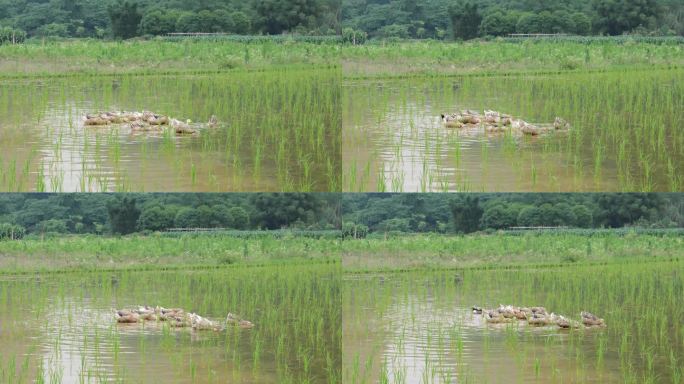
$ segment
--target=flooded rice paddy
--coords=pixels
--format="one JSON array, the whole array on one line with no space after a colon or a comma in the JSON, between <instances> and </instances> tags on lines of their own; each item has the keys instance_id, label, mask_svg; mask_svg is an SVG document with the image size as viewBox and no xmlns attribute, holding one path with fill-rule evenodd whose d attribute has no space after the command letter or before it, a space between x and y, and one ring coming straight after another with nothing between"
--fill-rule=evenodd
<instances>
[{"instance_id":1,"label":"flooded rice paddy","mask_svg":"<svg viewBox=\"0 0 684 384\"><path fill-rule=\"evenodd\" d=\"M331 266L281 266L186 272L130 272L0 277L0 382L25 383L139 383L163 382L184 383L339 383L341 375L339 268ZM225 331L196 331L186 328L170 328L166 323L118 324L111 309L145 304L184 308L217 321L224 320L229 311L240 315L256 324L251 330L229 325Z\"/></svg>"},{"instance_id":2,"label":"flooded rice paddy","mask_svg":"<svg viewBox=\"0 0 684 384\"><path fill-rule=\"evenodd\" d=\"M683 191L684 131L680 129L684 116L684 70L674 70L505 76L416 78L396 80L346 80L343 89L343 183L345 191L415 192L434 191ZM532 137L503 133L485 133L484 129L445 128L439 114L456 112L467 109L478 111L493 110L508 114L534 124L551 123L556 116L567 120L573 128L567 133L556 133Z\"/></svg>"},{"instance_id":3,"label":"flooded rice paddy","mask_svg":"<svg viewBox=\"0 0 684 384\"><path fill-rule=\"evenodd\" d=\"M335 191L341 188L340 131L341 127L339 70L334 69L286 70L207 75L70 77L60 78L3 80L0 84L0 190L60 192L93 191ZM218 118L218 126L202 128L197 136L177 135L171 131L153 132L134 132L127 125L85 126L83 119L88 112L121 111L150 111L193 123L206 123L213 114Z\"/></svg>"},{"instance_id":4,"label":"flooded rice paddy","mask_svg":"<svg viewBox=\"0 0 684 384\"><path fill-rule=\"evenodd\" d=\"M443 272L413 272L394 274L348 275L343 283L343 374L346 382L364 383L679 383L683 380L684 332L681 326L684 304L684 264L670 262L661 264L554 268L545 270ZM473 304L495 309L500 304L527 305L543 305L550 311L577 319L582 310L592 311L605 318L608 327L562 330L556 326L534 327L518 321L508 324L488 324L470 310Z\"/></svg>"}]
</instances>

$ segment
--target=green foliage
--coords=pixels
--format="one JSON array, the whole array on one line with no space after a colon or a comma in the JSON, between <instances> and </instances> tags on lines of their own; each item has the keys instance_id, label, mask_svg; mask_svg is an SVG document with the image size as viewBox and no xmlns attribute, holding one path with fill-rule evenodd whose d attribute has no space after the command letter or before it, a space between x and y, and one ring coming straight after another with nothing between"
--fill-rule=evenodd
<instances>
[{"instance_id":1,"label":"green foliage","mask_svg":"<svg viewBox=\"0 0 684 384\"><path fill-rule=\"evenodd\" d=\"M107 206L112 232L114 233L123 235L135 232L138 219L140 215L140 211L136 205L136 199L131 197L126 196L124 197L118 197L108 201Z\"/></svg>"},{"instance_id":2,"label":"green foliage","mask_svg":"<svg viewBox=\"0 0 684 384\"><path fill-rule=\"evenodd\" d=\"M452 24L453 34L455 39L460 39L467 40L472 39L478 36L478 32L482 19L477 3L468 1L466 2L451 6L448 10L450 19Z\"/></svg>"},{"instance_id":3,"label":"green foliage","mask_svg":"<svg viewBox=\"0 0 684 384\"><path fill-rule=\"evenodd\" d=\"M0 240L17 240L23 238L25 234L25 228L19 225L8 223L0 223Z\"/></svg>"},{"instance_id":4,"label":"green foliage","mask_svg":"<svg viewBox=\"0 0 684 384\"><path fill-rule=\"evenodd\" d=\"M357 239L364 238L368 235L369 229L366 225L349 222L344 222L342 229L342 234L343 238L353 238Z\"/></svg>"},{"instance_id":5,"label":"green foliage","mask_svg":"<svg viewBox=\"0 0 684 384\"><path fill-rule=\"evenodd\" d=\"M657 25L657 21L661 16L662 10L662 6L660 2L656 0L595 0L592 5L595 16L595 25L596 31L603 34L618 35L628 32L634 31L637 27L653 27Z\"/></svg>"},{"instance_id":6,"label":"green foliage","mask_svg":"<svg viewBox=\"0 0 684 384\"><path fill-rule=\"evenodd\" d=\"M343 0L342 5L342 26L364 31L372 37L403 36L407 34L411 38L424 38L443 39L446 31L450 29L455 39L466 39L488 36L505 36L511 33L559 33L583 35L592 34L619 34L630 32L684 35L684 2L664 0L572 0L567 2L551 1L486 0L474 2L447 0L426 0L419 2L411 2L403 0ZM594 24L592 29L592 16Z\"/></svg>"},{"instance_id":7,"label":"green foliage","mask_svg":"<svg viewBox=\"0 0 684 384\"><path fill-rule=\"evenodd\" d=\"M236 229L247 229L250 225L250 220L248 212L242 207L235 206L229 209L229 213L232 218L232 227Z\"/></svg>"},{"instance_id":8,"label":"green foliage","mask_svg":"<svg viewBox=\"0 0 684 384\"><path fill-rule=\"evenodd\" d=\"M158 9L154 9L144 14L141 20L140 27L140 33L144 35L161 35L177 31L176 26L179 17L179 13L175 11L169 11Z\"/></svg>"},{"instance_id":9,"label":"green foliage","mask_svg":"<svg viewBox=\"0 0 684 384\"><path fill-rule=\"evenodd\" d=\"M449 204L453 218L454 230L459 233L469 233L477 231L479 228L481 219L483 214L483 210L480 206L478 197L470 195L466 195L465 197L459 197L451 200Z\"/></svg>"},{"instance_id":10,"label":"green foliage","mask_svg":"<svg viewBox=\"0 0 684 384\"><path fill-rule=\"evenodd\" d=\"M168 208L155 205L144 209L139 217L137 225L140 230L157 231L161 231L170 228L174 226L175 213L173 209Z\"/></svg>"},{"instance_id":11,"label":"green foliage","mask_svg":"<svg viewBox=\"0 0 684 384\"><path fill-rule=\"evenodd\" d=\"M22 30L9 27L0 27L0 45L5 44L18 44L23 42L26 38L26 32Z\"/></svg>"},{"instance_id":12,"label":"green foliage","mask_svg":"<svg viewBox=\"0 0 684 384\"><path fill-rule=\"evenodd\" d=\"M68 228L65 220L53 219L42 221L36 226L38 231L42 233L46 233L63 234L68 232Z\"/></svg>"},{"instance_id":13,"label":"green foliage","mask_svg":"<svg viewBox=\"0 0 684 384\"><path fill-rule=\"evenodd\" d=\"M198 228L202 227L201 216L197 209L190 207L184 207L179 210L174 220L174 226L178 228Z\"/></svg>"},{"instance_id":14,"label":"green foliage","mask_svg":"<svg viewBox=\"0 0 684 384\"><path fill-rule=\"evenodd\" d=\"M323 11L322 3L316 0L255 0L255 10L260 20L261 31L270 34L280 34L286 31L294 30L299 27L308 28L314 27L316 19L320 17Z\"/></svg>"},{"instance_id":15,"label":"green foliage","mask_svg":"<svg viewBox=\"0 0 684 384\"><path fill-rule=\"evenodd\" d=\"M483 36L505 36L516 32L516 26L519 16L515 13L506 12L501 10L497 10L489 13L483 17L482 21L479 27L479 33Z\"/></svg>"},{"instance_id":16,"label":"green foliage","mask_svg":"<svg viewBox=\"0 0 684 384\"><path fill-rule=\"evenodd\" d=\"M349 44L356 45L360 45L364 44L366 40L368 35L365 31L357 30L350 28L344 28L342 31L342 41Z\"/></svg>"},{"instance_id":17,"label":"green foliage","mask_svg":"<svg viewBox=\"0 0 684 384\"><path fill-rule=\"evenodd\" d=\"M520 211L519 206L513 204L509 205L501 203L502 204L497 204L487 207L484 211L481 220L481 225L483 228L500 229L505 229L511 227L516 226L518 220L518 216Z\"/></svg>"},{"instance_id":18,"label":"green foliage","mask_svg":"<svg viewBox=\"0 0 684 384\"><path fill-rule=\"evenodd\" d=\"M128 39L136 36L138 31L142 16L138 9L138 4L127 0L120 0L116 3L108 5L107 11L110 18L112 34L115 38Z\"/></svg>"},{"instance_id":19,"label":"green foliage","mask_svg":"<svg viewBox=\"0 0 684 384\"><path fill-rule=\"evenodd\" d=\"M452 229L463 234L483 230L506 230L511 233L513 227L552 227L581 228L600 228L605 227L622 228L632 226L655 228L684 227L684 196L676 194L641 194L635 193L619 194L615 193L595 194L485 194L452 195L444 194L352 194L343 196L344 230L347 234L352 225L366 225L370 232L431 232L444 233L450 220Z\"/></svg>"}]
</instances>

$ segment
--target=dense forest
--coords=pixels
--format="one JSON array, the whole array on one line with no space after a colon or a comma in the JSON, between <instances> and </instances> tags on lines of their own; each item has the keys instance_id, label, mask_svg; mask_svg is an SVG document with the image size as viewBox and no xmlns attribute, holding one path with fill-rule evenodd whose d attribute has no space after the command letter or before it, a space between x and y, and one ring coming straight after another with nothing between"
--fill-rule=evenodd
<instances>
[{"instance_id":1,"label":"dense forest","mask_svg":"<svg viewBox=\"0 0 684 384\"><path fill-rule=\"evenodd\" d=\"M642 194L638 193L622 194L540 194L526 193L517 194L345 194L342 201L342 208L345 231L370 232L446 232L467 233L483 230L497 230L518 227L617 228L631 226L653 228L684 227L684 197L680 194Z\"/></svg>"},{"instance_id":2,"label":"dense forest","mask_svg":"<svg viewBox=\"0 0 684 384\"><path fill-rule=\"evenodd\" d=\"M145 194L130 193L122 194L0 194L0 238L18 238L26 234L92 233L99 234L126 234L136 232L162 231L172 228L220 228L241 230L268 229L295 229L322 230L339 228L339 196L332 194L275 193L241 194L196 194L182 193L160 194L149 193Z\"/></svg>"},{"instance_id":3,"label":"dense forest","mask_svg":"<svg viewBox=\"0 0 684 384\"><path fill-rule=\"evenodd\" d=\"M684 1L678 0L480 0L426 0L417 2L410 0L342 0L342 25L345 30L360 31L373 38L434 38L439 39L452 38L465 40L478 37L503 36L514 33L561 33L577 35L619 35L627 33L662 35L684 35Z\"/></svg>"},{"instance_id":4,"label":"dense forest","mask_svg":"<svg viewBox=\"0 0 684 384\"><path fill-rule=\"evenodd\" d=\"M505 36L512 33L562 33L578 35L618 35L629 33L652 35L684 35L684 1L676 0L441 0L226 0L0 0L0 42L20 42L27 38L66 37L126 38L160 35L173 32L222 32L234 34L276 34L291 33L311 35L331 35L343 33L352 34L354 43L367 38L405 38L466 39L491 36Z\"/></svg>"},{"instance_id":5,"label":"dense forest","mask_svg":"<svg viewBox=\"0 0 684 384\"><path fill-rule=\"evenodd\" d=\"M339 0L194 0L189 1L173 0L0 0L0 43L13 39L18 40L28 37L104 37L127 38L145 35L160 35L172 32L223 32L237 34L270 34L293 33L323 35L338 33Z\"/></svg>"}]
</instances>

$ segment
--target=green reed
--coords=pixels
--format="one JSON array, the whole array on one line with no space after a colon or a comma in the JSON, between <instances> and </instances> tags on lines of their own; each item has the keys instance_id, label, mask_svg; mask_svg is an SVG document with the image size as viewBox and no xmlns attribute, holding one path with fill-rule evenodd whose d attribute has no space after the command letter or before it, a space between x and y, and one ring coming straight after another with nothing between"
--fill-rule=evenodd
<instances>
[{"instance_id":1,"label":"green reed","mask_svg":"<svg viewBox=\"0 0 684 384\"><path fill-rule=\"evenodd\" d=\"M343 372L345 379L354 377L355 382L377 382L379 377L389 378L388 382L398 382L399 373L413 381L436 383L460 381L519 382L572 382L594 380L605 382L678 382L681 374L676 363L684 357L684 334L680 333L679 320L682 315L683 264L681 260L673 262L648 262L594 266L551 267L543 269L506 269L447 271L413 271L362 275L349 273L343 286L344 362ZM577 318L580 311L587 310L600 314L608 324L607 328L566 331L526 327L516 323L500 326L480 324L470 312L470 305L497 307L501 302L522 305L543 305L554 312ZM430 361L430 366L420 362L423 358ZM456 377L447 377L446 372L456 373ZM453 352L466 349L466 355ZM463 336L469 341L464 347Z\"/></svg>"},{"instance_id":2,"label":"green reed","mask_svg":"<svg viewBox=\"0 0 684 384\"><path fill-rule=\"evenodd\" d=\"M43 82L36 80L19 80L0 85L0 105L7 108L1 117L9 125L1 140L4 164L21 161L26 165L23 173L16 168L3 166L0 188L7 190L36 190L45 181L37 182L38 168L43 161L44 178L55 179L47 189L56 191L95 190L121 190L250 191L257 190L286 191L330 191L340 188L340 140L341 118L339 102L340 70L334 67L302 70L287 69L218 75L93 77L88 79L58 78L41 88L37 101L32 89ZM80 119L86 113L99 110L150 110L176 118L201 123L214 114L220 122L219 127L202 129L200 137L180 137L170 132L151 134L130 134L125 128L105 127L83 127ZM63 181L64 175L72 172L80 167L80 180L99 179L97 183Z\"/></svg>"},{"instance_id":3,"label":"green reed","mask_svg":"<svg viewBox=\"0 0 684 384\"><path fill-rule=\"evenodd\" d=\"M173 381L186 380L201 383L219 383L226 379L281 383L341 383L341 363L339 265L298 266L294 265L268 266L207 271L86 273L72 273L66 276L36 275L36 279L11 278L0 281L0 316L10 333L4 336L0 354L0 380L12 382L123 382L166 378ZM248 330L230 327L220 332L199 332L154 324L116 325L110 309L138 304L177 306L221 321L229 311L255 322L255 327ZM20 309L13 304L17 299L26 302ZM269 353L279 344L279 354Z\"/></svg>"},{"instance_id":4,"label":"green reed","mask_svg":"<svg viewBox=\"0 0 684 384\"><path fill-rule=\"evenodd\" d=\"M343 103L344 124L343 141L348 149L344 154L344 190L376 190L377 180L352 179L351 167L382 169L392 166L393 178L402 178L407 182L401 188L409 191L444 190L444 181L425 186L425 181L447 178L453 192L457 190L458 180L465 177L475 190L564 191L681 191L680 165L684 162L684 136L678 127L684 116L680 106L684 101L684 71L674 69L649 71L627 70L599 73L582 72L547 75L417 78L399 80L345 80ZM556 116L566 119L573 127L568 133L558 133L540 137L516 137L509 134L494 135L443 127L439 119L440 113L452 113L462 109L497 110L537 124L551 123ZM422 170L423 177L412 175L415 169ZM350 158L366 160L351 164ZM374 153L383 153L379 159Z\"/></svg>"}]
</instances>

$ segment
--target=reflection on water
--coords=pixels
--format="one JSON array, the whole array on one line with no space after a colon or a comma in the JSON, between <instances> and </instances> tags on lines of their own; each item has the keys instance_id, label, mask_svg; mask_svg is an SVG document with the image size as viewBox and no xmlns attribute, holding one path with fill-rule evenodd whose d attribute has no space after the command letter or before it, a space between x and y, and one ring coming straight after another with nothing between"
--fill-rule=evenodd
<instances>
[{"instance_id":1,"label":"reflection on water","mask_svg":"<svg viewBox=\"0 0 684 384\"><path fill-rule=\"evenodd\" d=\"M343 88L343 138L344 188L348 191L605 191L644 190L677 191L684 187L673 170L684 161L684 153L677 145L683 138L676 121L684 117L674 100L681 100L682 87L671 85L682 79L680 72L665 72L648 75L585 75L475 78L411 79L380 81L347 81ZM446 128L439 117L443 113L453 113L466 109L478 111L493 110L513 115L535 124L551 124L556 116L566 119L573 125L570 132L534 137L502 133L487 133L484 129ZM667 116L663 119L634 119L633 114L653 116ZM612 87L621 93L611 92Z\"/></svg>"},{"instance_id":2,"label":"reflection on water","mask_svg":"<svg viewBox=\"0 0 684 384\"><path fill-rule=\"evenodd\" d=\"M18 191L279 191L287 190L327 191L340 182L329 172L340 164L340 155L335 136L339 134L339 115L334 103L338 95L335 71L314 70L305 72L188 76L148 76L96 77L88 79L14 80L0 83L0 189ZM221 124L214 128L202 127L199 137L176 136L172 133L135 133L126 124L101 127L83 126L83 116L88 113L119 110L136 111L147 110L199 124L207 122L214 114Z\"/></svg>"},{"instance_id":3,"label":"reflection on water","mask_svg":"<svg viewBox=\"0 0 684 384\"><path fill-rule=\"evenodd\" d=\"M274 272L241 271L236 274L231 272L145 273L76 275L65 277L46 277L39 279L0 279L0 382L94 383L115 382L149 383L154 382L185 383L273 383L293 382L329 383L335 373L325 366L325 360L338 361L339 353L328 327L336 320L324 316L336 309L328 307L334 302L315 302L311 296L323 297L313 286L325 286L317 280L330 277L301 267L296 271L298 286L292 286L293 280ZM179 306L221 322L228 312L239 313L255 321L257 325L252 329L229 327L222 331L195 331L185 328L171 328L164 322L151 322L135 324L117 324L112 309L133 306L139 304L157 304L168 307ZM317 309L303 308L292 297L303 298ZM311 337L309 320L320 328L317 335ZM316 318L303 318L302 311L313 314Z\"/></svg>"},{"instance_id":4,"label":"reflection on water","mask_svg":"<svg viewBox=\"0 0 684 384\"><path fill-rule=\"evenodd\" d=\"M562 330L556 327L534 327L520 321L508 324L488 324L478 315L472 314L471 307L477 305L495 306L499 299L505 301L516 296L525 303L548 303L540 291L533 300L514 284L502 289L503 284L493 283L490 289L481 282L472 282L470 278L484 279L501 277L488 276L483 273L465 277L465 282L451 282L452 274L445 278L443 273L409 273L405 275L351 276L344 283L343 308L344 371L345 382L364 383L545 383L621 383L629 380L624 376L625 362L620 360L617 351L619 338L605 329ZM638 372L643 366L639 364L627 367ZM667 375L667 366L662 366L661 375Z\"/></svg>"}]
</instances>

